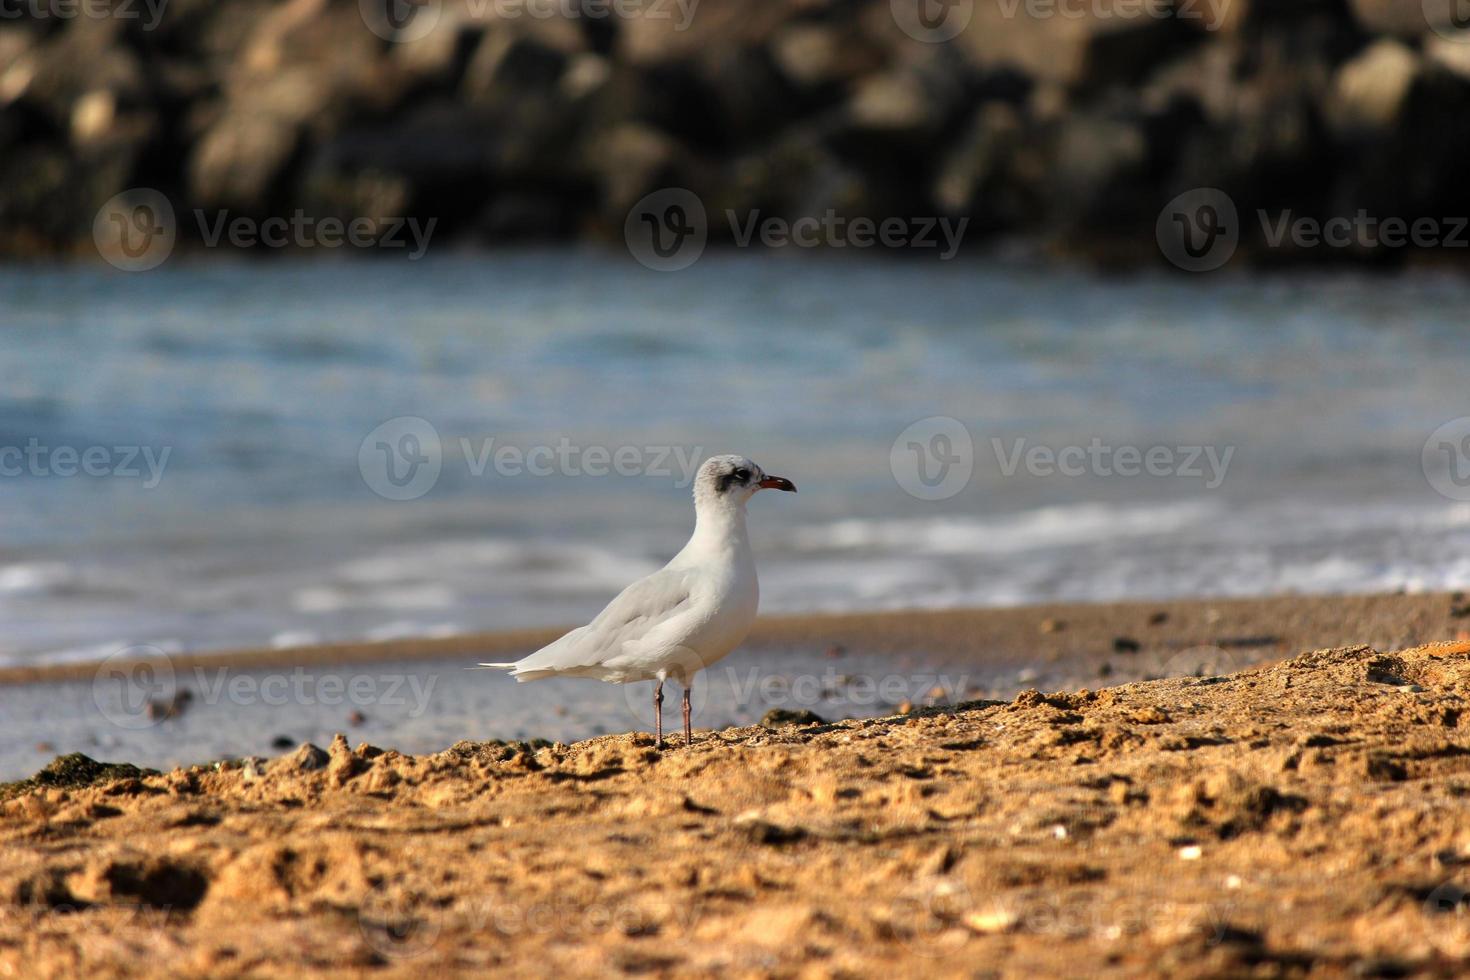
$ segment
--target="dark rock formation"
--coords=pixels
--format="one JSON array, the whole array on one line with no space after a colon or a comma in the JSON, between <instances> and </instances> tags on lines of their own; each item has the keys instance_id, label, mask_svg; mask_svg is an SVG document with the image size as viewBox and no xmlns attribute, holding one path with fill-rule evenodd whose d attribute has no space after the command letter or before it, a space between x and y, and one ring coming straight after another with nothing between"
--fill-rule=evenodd
<instances>
[{"instance_id":1,"label":"dark rock formation","mask_svg":"<svg viewBox=\"0 0 1470 980\"><path fill-rule=\"evenodd\" d=\"M1061 251L1159 261L1154 225L1167 201L1192 188L1221 188L1237 204L1244 253L1265 262L1302 251L1266 240L1259 211L1323 221L1356 214L1440 221L1470 212L1464 162L1470 154L1470 43L1416 0L1119 0L1115 3L975 0L963 30L936 44L889 0L575 0L421 0L417 8L392 0L397 17L371 18L356 0L172 0L160 6L134 0L107 16L64 16L16 6L0 25L0 254L89 251L97 209L125 188L156 188L174 204L181 246L202 244L197 210L235 215L437 219L436 242L502 243L587 237L618 241L631 205L658 188L688 187L705 203L713 245L731 241L727 211L793 218L812 215L968 218L967 246L1026 236ZM1397 260L1411 249L1312 249L1311 258ZM1458 259L1470 250L1436 249Z\"/></svg>"}]
</instances>

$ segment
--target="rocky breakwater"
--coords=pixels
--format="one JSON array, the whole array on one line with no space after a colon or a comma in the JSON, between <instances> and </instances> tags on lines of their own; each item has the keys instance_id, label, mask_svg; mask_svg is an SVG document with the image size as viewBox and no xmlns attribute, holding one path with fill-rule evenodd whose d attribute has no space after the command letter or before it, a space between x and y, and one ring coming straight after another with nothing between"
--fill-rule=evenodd
<instances>
[{"instance_id":1,"label":"rocky breakwater","mask_svg":"<svg viewBox=\"0 0 1470 980\"><path fill-rule=\"evenodd\" d=\"M1470 155L1470 35L1455 30L1451 8L1403 0L965 0L945 6L918 0L402 0L23 0L4 0L0 25L0 253L96 253L93 227L104 204L124 189L153 188L173 205L181 245L208 245L221 217L367 220L376 236L400 218L435 219L434 240L491 244L584 238L621 242L630 210L651 191L680 186L698 196L713 244L737 240L748 215L965 220L965 247L1018 239L1120 261L1162 262L1170 201L1193 188L1216 188L1229 199L1242 255L1261 259L1396 260L1409 253L1460 257L1452 218L1470 213L1463 163ZM1386 219L1438 221L1436 238L1383 243L1380 225ZM1321 226L1350 219L1352 231L1325 246L1300 233L1300 218Z\"/></svg>"}]
</instances>

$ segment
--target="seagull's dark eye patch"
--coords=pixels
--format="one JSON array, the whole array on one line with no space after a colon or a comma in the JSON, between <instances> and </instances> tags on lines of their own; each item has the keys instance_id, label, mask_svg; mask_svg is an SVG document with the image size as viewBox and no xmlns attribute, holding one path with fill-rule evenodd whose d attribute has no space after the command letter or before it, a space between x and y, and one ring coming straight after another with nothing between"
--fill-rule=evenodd
<instances>
[{"instance_id":1,"label":"seagull's dark eye patch","mask_svg":"<svg viewBox=\"0 0 1470 980\"><path fill-rule=\"evenodd\" d=\"M722 493L727 492L732 483L738 483L742 485L748 483L751 475L750 470L742 467L722 475L718 478L717 485L718 492Z\"/></svg>"}]
</instances>

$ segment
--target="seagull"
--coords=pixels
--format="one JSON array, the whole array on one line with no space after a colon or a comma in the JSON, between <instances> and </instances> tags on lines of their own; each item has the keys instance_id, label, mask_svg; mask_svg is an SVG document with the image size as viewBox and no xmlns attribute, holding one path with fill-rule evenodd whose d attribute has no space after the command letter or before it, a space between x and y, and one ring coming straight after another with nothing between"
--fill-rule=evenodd
<instances>
[{"instance_id":1,"label":"seagull","mask_svg":"<svg viewBox=\"0 0 1470 980\"><path fill-rule=\"evenodd\" d=\"M663 681L671 677L681 684L685 745L692 745L690 695L694 673L722 659L743 641L756 615L759 592L755 564L746 529L746 503L761 488L796 492L790 479L768 475L750 459L737 455L716 455L705 461L694 479L695 529L687 544L666 566L627 587L592 621L518 661L505 663L480 663L477 667L508 670L520 682L563 676L588 677L616 684L656 680L653 696L657 748L664 748L661 713Z\"/></svg>"}]
</instances>

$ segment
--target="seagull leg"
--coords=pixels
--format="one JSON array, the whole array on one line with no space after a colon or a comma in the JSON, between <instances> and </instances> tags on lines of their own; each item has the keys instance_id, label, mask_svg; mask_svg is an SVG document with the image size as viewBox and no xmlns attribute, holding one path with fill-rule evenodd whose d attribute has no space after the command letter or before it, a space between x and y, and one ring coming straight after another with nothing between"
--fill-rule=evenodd
<instances>
[{"instance_id":1,"label":"seagull leg","mask_svg":"<svg viewBox=\"0 0 1470 980\"><path fill-rule=\"evenodd\" d=\"M690 701L692 682L692 677L683 686L682 706L683 724L686 747L692 745L691 718L691 705Z\"/></svg>"},{"instance_id":2,"label":"seagull leg","mask_svg":"<svg viewBox=\"0 0 1470 980\"><path fill-rule=\"evenodd\" d=\"M662 732L661 706L663 701L662 687L663 681L659 680L655 687L653 697L656 732L656 748L661 750L664 746Z\"/></svg>"}]
</instances>

